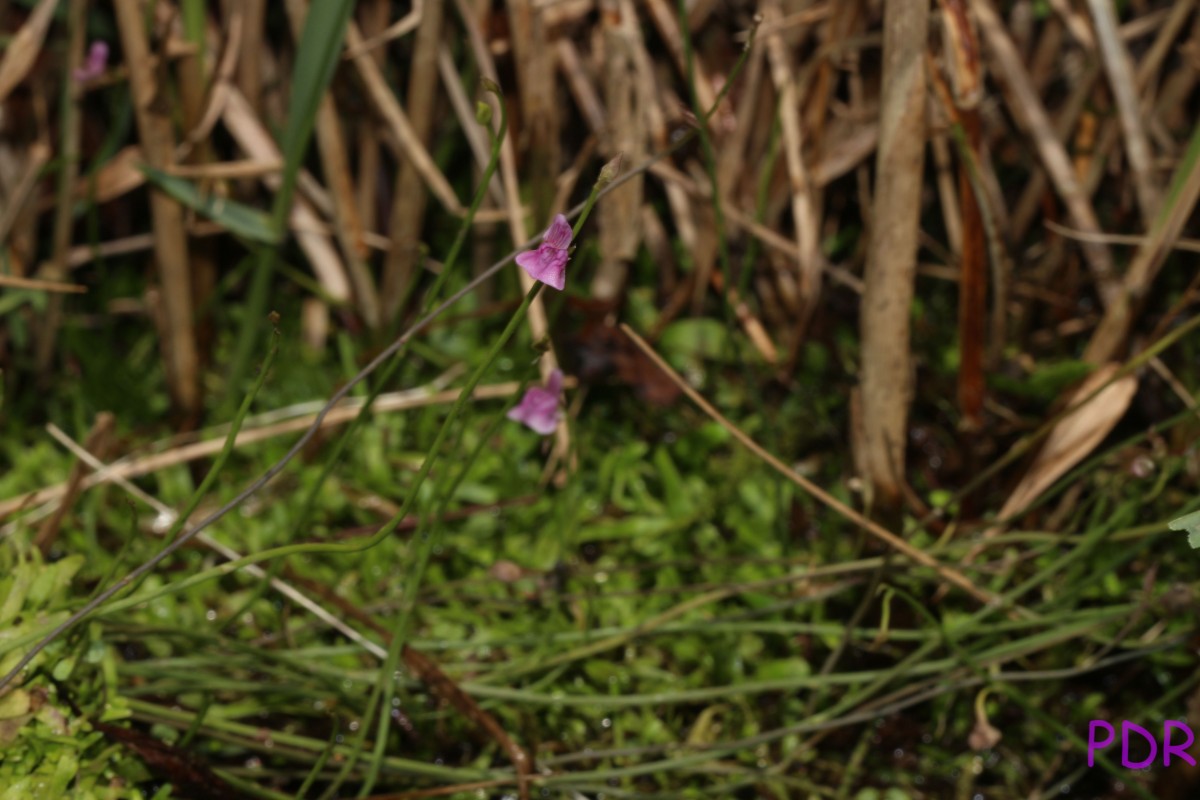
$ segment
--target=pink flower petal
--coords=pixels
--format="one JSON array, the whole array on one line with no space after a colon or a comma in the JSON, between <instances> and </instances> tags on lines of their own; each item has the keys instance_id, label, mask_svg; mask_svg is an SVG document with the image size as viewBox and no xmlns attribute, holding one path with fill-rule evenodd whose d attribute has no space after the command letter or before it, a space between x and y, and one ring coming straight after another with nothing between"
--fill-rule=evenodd
<instances>
[{"instance_id":1,"label":"pink flower petal","mask_svg":"<svg viewBox=\"0 0 1200 800\"><path fill-rule=\"evenodd\" d=\"M543 236L543 241L536 250L523 252L517 255L516 261L532 278L561 291L565 285L565 267L569 257L569 247L574 233L564 215L558 213Z\"/></svg>"},{"instance_id":2,"label":"pink flower petal","mask_svg":"<svg viewBox=\"0 0 1200 800\"><path fill-rule=\"evenodd\" d=\"M106 67L109 54L109 49L107 43L103 41L94 41L90 47L82 67L73 72L74 79L79 82L84 82L92 80L102 75Z\"/></svg>"},{"instance_id":3,"label":"pink flower petal","mask_svg":"<svg viewBox=\"0 0 1200 800\"><path fill-rule=\"evenodd\" d=\"M564 215L558 214L554 218L550 226L543 236L543 244L561 250L567 250L573 238L573 231L571 226Z\"/></svg>"},{"instance_id":4,"label":"pink flower petal","mask_svg":"<svg viewBox=\"0 0 1200 800\"><path fill-rule=\"evenodd\" d=\"M565 285L565 266L569 258L567 251L550 247L543 243L537 250L521 252L515 260L532 278L561 291Z\"/></svg>"},{"instance_id":5,"label":"pink flower petal","mask_svg":"<svg viewBox=\"0 0 1200 800\"><path fill-rule=\"evenodd\" d=\"M555 370L549 377L546 388L532 387L527 390L520 403L509 411L506 416L512 420L520 422L541 435L548 435L554 432L561 414L559 403L563 377L561 371Z\"/></svg>"},{"instance_id":6,"label":"pink flower petal","mask_svg":"<svg viewBox=\"0 0 1200 800\"><path fill-rule=\"evenodd\" d=\"M564 375L560 369L553 369L548 378L546 388L550 393L556 397L561 393L562 389Z\"/></svg>"}]
</instances>

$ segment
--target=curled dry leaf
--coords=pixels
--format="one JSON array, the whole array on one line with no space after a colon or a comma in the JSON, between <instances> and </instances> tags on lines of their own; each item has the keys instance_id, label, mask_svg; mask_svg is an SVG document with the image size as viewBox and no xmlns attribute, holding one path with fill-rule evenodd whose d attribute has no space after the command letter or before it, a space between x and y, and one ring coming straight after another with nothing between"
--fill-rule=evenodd
<instances>
[{"instance_id":1,"label":"curled dry leaf","mask_svg":"<svg viewBox=\"0 0 1200 800\"><path fill-rule=\"evenodd\" d=\"M0 60L0 103L4 100L9 94L31 71L40 53L57 4L57 0L41 0L35 8L25 24L10 40Z\"/></svg>"},{"instance_id":2,"label":"curled dry leaf","mask_svg":"<svg viewBox=\"0 0 1200 800\"><path fill-rule=\"evenodd\" d=\"M1088 402L1058 422L1030 467L1000 510L998 518L1006 521L1031 504L1056 481L1090 454L1111 431L1127 410L1137 389L1137 379L1130 374L1110 383ZM1086 398L1110 380L1120 367L1115 363L1108 363L1095 370L1071 396L1071 404ZM962 563L971 563L983 549L983 542L999 534L1004 525L995 525L985 530L976 544L963 559Z\"/></svg>"},{"instance_id":3,"label":"curled dry leaf","mask_svg":"<svg viewBox=\"0 0 1200 800\"><path fill-rule=\"evenodd\" d=\"M1112 430L1128 409L1137 388L1137 379L1130 374L1110 383L1091 400L1058 423L1048 437L1044 446L1023 478L1001 509L999 516L1003 519L1011 516L1030 504L1063 475L1089 455ZM1090 375L1072 396L1072 404L1087 397L1110 380L1120 367L1115 362L1100 367Z\"/></svg>"}]
</instances>

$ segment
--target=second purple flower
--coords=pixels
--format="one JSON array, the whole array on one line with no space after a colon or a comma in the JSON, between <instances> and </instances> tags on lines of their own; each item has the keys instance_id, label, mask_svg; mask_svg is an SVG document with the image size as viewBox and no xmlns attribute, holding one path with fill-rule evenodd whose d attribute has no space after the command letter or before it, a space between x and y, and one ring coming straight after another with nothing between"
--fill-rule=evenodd
<instances>
[{"instance_id":1,"label":"second purple flower","mask_svg":"<svg viewBox=\"0 0 1200 800\"><path fill-rule=\"evenodd\" d=\"M532 387L528 389L519 404L511 409L507 415L509 419L520 422L541 435L548 435L554 432L560 415L559 400L562 389L563 373L556 369L550 373L546 387Z\"/></svg>"}]
</instances>

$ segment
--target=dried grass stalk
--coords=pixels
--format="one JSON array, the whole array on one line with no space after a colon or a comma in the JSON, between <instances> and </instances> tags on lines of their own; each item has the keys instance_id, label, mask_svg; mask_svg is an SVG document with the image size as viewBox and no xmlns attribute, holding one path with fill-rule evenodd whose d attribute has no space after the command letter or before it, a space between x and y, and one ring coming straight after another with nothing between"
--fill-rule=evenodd
<instances>
[{"instance_id":1,"label":"dried grass stalk","mask_svg":"<svg viewBox=\"0 0 1200 800\"><path fill-rule=\"evenodd\" d=\"M384 312L389 319L397 313L417 274L420 257L420 242L427 201L420 177L411 161L401 163L396 179L393 206L388 228L391 245L384 262L382 289ZM415 135L427 147L433 130L438 74L437 63L443 16L443 2L433 2L425 5L416 34L406 97L406 104ZM477 123L472 119L462 120L464 129L478 134Z\"/></svg>"},{"instance_id":2,"label":"dried grass stalk","mask_svg":"<svg viewBox=\"0 0 1200 800\"><path fill-rule=\"evenodd\" d=\"M642 104L647 98L647 88L639 88L639 75L633 53L642 44L633 2L623 0L614 8L607 9L604 18L604 86L607 117L603 148L608 157L623 153L626 163L639 164L646 158L646 136ZM643 178L639 175L610 194L597 210L601 260L592 283L592 297L604 301L616 300L623 287L629 263L634 257L641 243L639 209L643 202Z\"/></svg>"},{"instance_id":3,"label":"dried grass stalk","mask_svg":"<svg viewBox=\"0 0 1200 800\"><path fill-rule=\"evenodd\" d=\"M58 181L57 206L54 224L52 258L39 271L39 279L60 283L67 273L66 260L71 248L74 209L72 201L71 190L79 171L79 142L82 124L79 102L81 94L79 84L70 77L82 66L85 35L83 22L86 11L86 0L72 0L68 6L68 25L69 35L66 78L66 101L63 108L60 157L63 163ZM36 353L36 362L39 373L48 376L63 312L63 297L59 294L53 294L48 299L47 308L40 325Z\"/></svg>"},{"instance_id":4,"label":"dried grass stalk","mask_svg":"<svg viewBox=\"0 0 1200 800\"><path fill-rule=\"evenodd\" d=\"M1086 193L1075 175L1065 148L1057 135L1015 46L1005 29L1002 21L990 0L973 0L972 7L975 11L984 37L996 61L998 76L1006 90L1006 98L1014 116L1030 137L1054 186L1076 226L1087 233L1100 233L1100 225ZM1083 243L1083 251L1096 282L1098 291L1105 305L1111 301L1118 289L1117 277L1108 248L1094 241Z\"/></svg>"},{"instance_id":5,"label":"dried grass stalk","mask_svg":"<svg viewBox=\"0 0 1200 800\"><path fill-rule=\"evenodd\" d=\"M152 190L150 207L155 239L155 260L162 287L164 322L162 345L165 357L168 388L175 406L187 420L194 422L201 405L199 372L193 318L192 283L182 208L162 191ZM143 151L149 164L157 169L166 170L172 165L174 149L173 131L165 94L167 87L159 84L147 37L141 5L135 0L115 0L114 5L135 106L136 120Z\"/></svg>"},{"instance_id":6,"label":"dried grass stalk","mask_svg":"<svg viewBox=\"0 0 1200 800\"><path fill-rule=\"evenodd\" d=\"M1087 0L1094 22L1101 56L1117 108L1136 194L1144 222L1148 227L1155 216L1161 200L1152 165L1153 155L1143 123L1131 61L1117 30L1117 22L1112 0Z\"/></svg>"},{"instance_id":7,"label":"dried grass stalk","mask_svg":"<svg viewBox=\"0 0 1200 800\"><path fill-rule=\"evenodd\" d=\"M903 494L907 415L913 395L909 319L915 279L925 138L925 59L929 4L923 0L894 0L884 6L883 83L879 147L877 153L875 194L862 303L862 440L856 460L876 502L887 508L899 507Z\"/></svg>"},{"instance_id":8,"label":"dried grass stalk","mask_svg":"<svg viewBox=\"0 0 1200 800\"><path fill-rule=\"evenodd\" d=\"M346 269L331 242L328 232L309 201L298 194L294 199L288 222L295 232L298 244L305 253L322 287L334 302L343 303L351 299L351 288ZM226 128L240 146L251 158L268 163L280 162L282 157L277 145L238 90L230 87L222 116ZM280 176L272 174L262 175L262 182L272 189L280 185Z\"/></svg>"},{"instance_id":9,"label":"dried grass stalk","mask_svg":"<svg viewBox=\"0 0 1200 800\"><path fill-rule=\"evenodd\" d=\"M782 129L795 235L799 253L798 268L800 319L798 327L803 328L815 309L820 290L819 230L811 181L804 159L804 141L800 118L800 94L792 70L790 58L780 31L776 29L765 36L772 77L779 96L778 110ZM763 7L764 22L768 25L779 22L783 17L778 0L769 0Z\"/></svg>"}]
</instances>

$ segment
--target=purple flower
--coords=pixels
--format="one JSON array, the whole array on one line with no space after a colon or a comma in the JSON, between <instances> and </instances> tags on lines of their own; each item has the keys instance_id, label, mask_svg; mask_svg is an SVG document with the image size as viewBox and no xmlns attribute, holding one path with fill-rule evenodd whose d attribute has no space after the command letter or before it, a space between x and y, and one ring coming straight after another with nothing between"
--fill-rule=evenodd
<instances>
[{"instance_id":1,"label":"purple flower","mask_svg":"<svg viewBox=\"0 0 1200 800\"><path fill-rule=\"evenodd\" d=\"M507 417L512 420L520 422L541 435L547 435L554 432L560 415L559 399L562 389L563 373L556 369L550 373L546 387L532 387L527 390L520 403L508 412Z\"/></svg>"},{"instance_id":2,"label":"purple flower","mask_svg":"<svg viewBox=\"0 0 1200 800\"><path fill-rule=\"evenodd\" d=\"M91 45L85 59L83 66L73 72L74 79L79 82L87 82L100 76L105 70L109 54L109 47L105 41L95 41Z\"/></svg>"},{"instance_id":3,"label":"purple flower","mask_svg":"<svg viewBox=\"0 0 1200 800\"><path fill-rule=\"evenodd\" d=\"M561 291L565 284L565 267L569 257L568 249L573 237L573 231L565 216L557 214L544 235L542 242L536 250L523 252L517 255L515 260L532 278Z\"/></svg>"}]
</instances>

